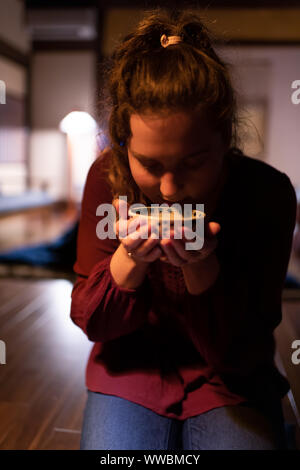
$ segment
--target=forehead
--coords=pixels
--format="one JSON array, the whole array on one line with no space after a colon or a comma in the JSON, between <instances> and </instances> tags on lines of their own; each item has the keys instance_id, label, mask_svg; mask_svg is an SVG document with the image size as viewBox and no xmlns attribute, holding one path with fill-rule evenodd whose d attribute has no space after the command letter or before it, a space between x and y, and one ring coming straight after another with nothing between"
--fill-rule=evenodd
<instances>
[{"instance_id":1,"label":"forehead","mask_svg":"<svg viewBox=\"0 0 300 470\"><path fill-rule=\"evenodd\" d=\"M193 147L196 145L208 143L214 136L214 132L204 112L191 113L179 112L164 116L146 115L134 114L130 116L131 139L130 140L131 145L140 147L134 151L141 147L151 149L154 153L156 149L159 152L162 147L167 148L172 152L172 148L175 152L181 150L181 148Z\"/></svg>"}]
</instances>

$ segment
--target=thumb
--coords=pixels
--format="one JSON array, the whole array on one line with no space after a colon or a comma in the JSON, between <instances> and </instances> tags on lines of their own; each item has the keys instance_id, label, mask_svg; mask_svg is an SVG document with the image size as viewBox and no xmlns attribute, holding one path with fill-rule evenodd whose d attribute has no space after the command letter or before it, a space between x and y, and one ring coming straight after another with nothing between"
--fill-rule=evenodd
<instances>
[{"instance_id":1,"label":"thumb","mask_svg":"<svg viewBox=\"0 0 300 470\"><path fill-rule=\"evenodd\" d=\"M113 199L112 203L119 215L119 218L125 220L129 219L128 218L128 203L122 199L118 198L114 198L116 199Z\"/></svg>"},{"instance_id":2,"label":"thumb","mask_svg":"<svg viewBox=\"0 0 300 470\"><path fill-rule=\"evenodd\" d=\"M221 229L221 227L219 223L215 222L209 222L207 226L207 234L205 234L209 237L212 237L216 235Z\"/></svg>"}]
</instances>

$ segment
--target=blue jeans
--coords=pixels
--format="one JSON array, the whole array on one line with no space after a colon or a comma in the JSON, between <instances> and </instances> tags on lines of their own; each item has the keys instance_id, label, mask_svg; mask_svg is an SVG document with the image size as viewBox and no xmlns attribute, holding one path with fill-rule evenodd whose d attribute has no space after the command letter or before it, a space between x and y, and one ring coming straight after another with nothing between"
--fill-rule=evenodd
<instances>
[{"instance_id":1,"label":"blue jeans","mask_svg":"<svg viewBox=\"0 0 300 470\"><path fill-rule=\"evenodd\" d=\"M140 405L119 397L86 390L88 395L84 413L80 449L85 450L196 450L274 450L287 448L282 410L280 401L255 404L248 402L232 406L223 406L184 420L179 420L162 416Z\"/></svg>"}]
</instances>

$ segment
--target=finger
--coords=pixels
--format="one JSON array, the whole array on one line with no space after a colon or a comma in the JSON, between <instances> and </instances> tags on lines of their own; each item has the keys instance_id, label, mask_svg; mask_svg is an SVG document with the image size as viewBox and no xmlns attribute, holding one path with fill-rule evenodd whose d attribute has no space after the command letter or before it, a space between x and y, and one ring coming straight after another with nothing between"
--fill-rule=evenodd
<instances>
[{"instance_id":1,"label":"finger","mask_svg":"<svg viewBox=\"0 0 300 470\"><path fill-rule=\"evenodd\" d=\"M118 219L119 217L119 199L117 198L115 199L113 199L112 204L116 211L117 217Z\"/></svg>"},{"instance_id":2,"label":"finger","mask_svg":"<svg viewBox=\"0 0 300 470\"><path fill-rule=\"evenodd\" d=\"M162 256L163 252L160 246L159 245L159 240L155 235L151 234L150 234L149 240L148 240L142 244L142 246L135 249L131 248L130 251L132 252L133 258L138 258L145 262L152 262Z\"/></svg>"},{"instance_id":3,"label":"finger","mask_svg":"<svg viewBox=\"0 0 300 470\"><path fill-rule=\"evenodd\" d=\"M163 253L161 248L158 246L157 246L153 248L152 249L144 258L143 256L143 260L147 262L151 262L161 257L162 253Z\"/></svg>"},{"instance_id":4,"label":"finger","mask_svg":"<svg viewBox=\"0 0 300 470\"><path fill-rule=\"evenodd\" d=\"M123 239L128 236L128 235L140 230L141 227L146 224L142 223L141 220L137 220L139 217L139 215L135 215L129 219L125 219L121 218L117 221L114 224L114 230L118 238Z\"/></svg>"},{"instance_id":5,"label":"finger","mask_svg":"<svg viewBox=\"0 0 300 470\"><path fill-rule=\"evenodd\" d=\"M122 242L126 250L130 252L136 250L141 244L145 243L149 235L149 230L148 226L144 226L138 231L136 231L123 238ZM157 238L153 241L158 242Z\"/></svg>"},{"instance_id":6,"label":"finger","mask_svg":"<svg viewBox=\"0 0 300 470\"><path fill-rule=\"evenodd\" d=\"M157 246L161 254L163 254L163 253L160 247L159 240L152 234L150 234L149 238L140 246L134 250L134 255L142 257L148 256L152 251L155 246Z\"/></svg>"},{"instance_id":7,"label":"finger","mask_svg":"<svg viewBox=\"0 0 300 470\"><path fill-rule=\"evenodd\" d=\"M165 249L161 244L160 247L163 255L160 258L161 261L166 262L170 264L172 264L167 253Z\"/></svg>"},{"instance_id":8,"label":"finger","mask_svg":"<svg viewBox=\"0 0 300 470\"><path fill-rule=\"evenodd\" d=\"M198 252L202 254L202 260L204 256L205 257L206 257L214 251L215 251L216 248L218 244L218 241L216 237L206 240L204 245L200 251Z\"/></svg>"},{"instance_id":9,"label":"finger","mask_svg":"<svg viewBox=\"0 0 300 470\"><path fill-rule=\"evenodd\" d=\"M118 213L118 208L119 204L118 203L118 199L117 198L112 200L112 204L117 211Z\"/></svg>"},{"instance_id":10,"label":"finger","mask_svg":"<svg viewBox=\"0 0 300 470\"><path fill-rule=\"evenodd\" d=\"M210 222L206 225L205 236L209 237L209 238L217 235L217 234L221 229L221 227L219 223L215 222Z\"/></svg>"},{"instance_id":11,"label":"finger","mask_svg":"<svg viewBox=\"0 0 300 470\"><path fill-rule=\"evenodd\" d=\"M181 266L187 262L187 260L180 257L174 248L168 240L161 240L160 244L170 263L176 266Z\"/></svg>"},{"instance_id":12,"label":"finger","mask_svg":"<svg viewBox=\"0 0 300 470\"><path fill-rule=\"evenodd\" d=\"M183 242L175 240L172 239L172 243L177 250L180 256L190 261L194 261L198 259L202 260L215 250L218 244L218 240L217 237L213 237L209 239L207 238L206 238L202 247L202 248L198 249L194 249L188 250L186 247L186 243L184 239L184 245L182 244ZM185 251L186 255L183 255L182 249L183 250Z\"/></svg>"},{"instance_id":13,"label":"finger","mask_svg":"<svg viewBox=\"0 0 300 470\"><path fill-rule=\"evenodd\" d=\"M181 230L178 230L179 236L173 237L172 232L170 237L173 245L174 241L174 246L176 250L181 257L188 260L195 260L195 255L202 249L196 248L202 245L203 249L204 241L204 237L201 237L196 233L187 227L182 227ZM191 246L187 247L187 245L191 244ZM191 247L194 246L194 248Z\"/></svg>"},{"instance_id":14,"label":"finger","mask_svg":"<svg viewBox=\"0 0 300 470\"><path fill-rule=\"evenodd\" d=\"M190 259L190 255L189 255L187 250L184 248L181 240L172 239L171 241L171 245L174 249L177 254L181 259L186 260Z\"/></svg>"},{"instance_id":15,"label":"finger","mask_svg":"<svg viewBox=\"0 0 300 470\"><path fill-rule=\"evenodd\" d=\"M128 234L133 234L133 239L135 236L139 237L139 233L140 231L144 226L147 230L147 231L149 235L149 227L147 221L147 219L139 215L136 215L125 221L122 222L128 225L127 226Z\"/></svg>"},{"instance_id":16,"label":"finger","mask_svg":"<svg viewBox=\"0 0 300 470\"><path fill-rule=\"evenodd\" d=\"M200 261L204 259L214 250L214 245L213 247L214 242L209 244L209 245L206 250L204 247L199 250L188 250L183 247L181 242L176 240L172 240L172 244L181 258L184 259L188 262L193 262Z\"/></svg>"},{"instance_id":17,"label":"finger","mask_svg":"<svg viewBox=\"0 0 300 470\"><path fill-rule=\"evenodd\" d=\"M128 210L129 206L127 202L124 200L119 198L115 198L112 202L113 205L117 211L119 215L119 219L127 220L128 218Z\"/></svg>"},{"instance_id":18,"label":"finger","mask_svg":"<svg viewBox=\"0 0 300 470\"><path fill-rule=\"evenodd\" d=\"M193 240L196 236L197 234L192 230L188 227L183 226L183 227L176 229L174 233L174 238L172 230L170 233L170 238L175 239L181 239L185 241L189 241Z\"/></svg>"}]
</instances>

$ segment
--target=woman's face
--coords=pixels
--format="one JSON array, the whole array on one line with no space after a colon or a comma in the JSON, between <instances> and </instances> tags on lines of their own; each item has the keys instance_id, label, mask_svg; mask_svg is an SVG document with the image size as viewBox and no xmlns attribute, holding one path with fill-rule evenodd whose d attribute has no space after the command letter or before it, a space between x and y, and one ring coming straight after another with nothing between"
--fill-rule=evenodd
<instances>
[{"instance_id":1,"label":"woman's face","mask_svg":"<svg viewBox=\"0 0 300 470\"><path fill-rule=\"evenodd\" d=\"M223 158L226 150L220 134L211 127L206 117L199 112L197 114L193 113L178 112L166 117L133 114L130 118L131 136L128 142L128 158L132 175L136 183L141 190L152 202L160 204L164 202L173 203L207 203L217 186L223 170Z\"/></svg>"}]
</instances>

